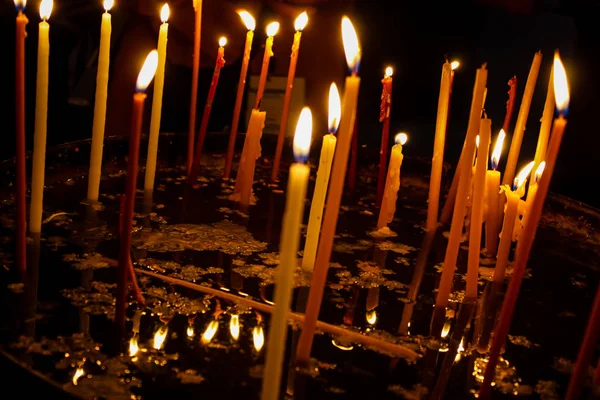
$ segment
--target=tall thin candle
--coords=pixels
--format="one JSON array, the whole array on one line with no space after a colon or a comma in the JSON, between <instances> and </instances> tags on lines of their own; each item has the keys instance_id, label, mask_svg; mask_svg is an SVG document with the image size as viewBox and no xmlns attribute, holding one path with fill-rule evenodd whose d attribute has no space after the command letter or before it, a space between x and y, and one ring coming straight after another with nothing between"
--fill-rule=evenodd
<instances>
[{"instance_id":1,"label":"tall thin candle","mask_svg":"<svg viewBox=\"0 0 600 400\"><path fill-rule=\"evenodd\" d=\"M486 172L486 195L485 226L485 243L486 250L492 254L496 254L498 242L498 237L500 229L500 221L502 213L500 207L500 189L501 173L497 171L505 137L505 132L502 128L498 135L490 160L491 169Z\"/></svg>"},{"instance_id":2,"label":"tall thin candle","mask_svg":"<svg viewBox=\"0 0 600 400\"><path fill-rule=\"evenodd\" d=\"M400 187L400 173L402 162L404 157L402 153L403 146L406 142L408 138L405 133L399 133L395 139L396 144L392 148L392 150L387 175L382 203L379 211L379 215L377 225L377 230L387 228L388 224L392 221L395 214L398 194L398 191Z\"/></svg>"},{"instance_id":3,"label":"tall thin candle","mask_svg":"<svg viewBox=\"0 0 600 400\"><path fill-rule=\"evenodd\" d=\"M278 22L273 22L268 25L266 29L267 33L267 38L266 40L262 66L256 96L255 104L254 108L259 110L265 88L268 74L270 60L273 55L272 49L273 45L274 37L278 31L280 26Z\"/></svg>"},{"instance_id":4,"label":"tall thin candle","mask_svg":"<svg viewBox=\"0 0 600 400\"><path fill-rule=\"evenodd\" d=\"M393 67L387 67L382 82L382 91L380 107L380 116L379 121L383 123L380 150L378 181L376 203L377 208L381 206L385 184L387 162L387 158L389 142L390 118L392 99Z\"/></svg>"},{"instance_id":5,"label":"tall thin candle","mask_svg":"<svg viewBox=\"0 0 600 400\"><path fill-rule=\"evenodd\" d=\"M506 111L502 129L507 133L510 129L510 125L512 118L516 96L517 78L515 74L508 82L509 90L508 92L509 98L506 104Z\"/></svg>"},{"instance_id":6,"label":"tall thin candle","mask_svg":"<svg viewBox=\"0 0 600 400\"><path fill-rule=\"evenodd\" d=\"M192 76L189 118L188 131L187 160L187 166L186 171L188 175L192 165L194 152L194 140L196 121L198 82L200 62L201 34L202 8L202 0L193 0L193 4L195 12L194 39L193 55Z\"/></svg>"},{"instance_id":7,"label":"tall thin candle","mask_svg":"<svg viewBox=\"0 0 600 400\"><path fill-rule=\"evenodd\" d=\"M553 71L552 69L550 76L550 80L548 86L546 99L541 121L540 129L536 149L534 160L535 163L534 168L534 173L536 172L538 167L545 158L547 149L550 131L552 126L552 122L554 115L555 102L554 100ZM535 183L533 179L529 184Z\"/></svg>"}]
</instances>

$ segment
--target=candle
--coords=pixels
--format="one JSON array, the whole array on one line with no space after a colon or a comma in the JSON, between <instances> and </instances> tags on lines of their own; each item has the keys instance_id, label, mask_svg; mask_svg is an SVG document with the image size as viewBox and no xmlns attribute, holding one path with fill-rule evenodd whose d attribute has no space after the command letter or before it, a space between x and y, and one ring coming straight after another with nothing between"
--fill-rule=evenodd
<instances>
[{"instance_id":1,"label":"candle","mask_svg":"<svg viewBox=\"0 0 600 400\"><path fill-rule=\"evenodd\" d=\"M254 30L256 25L255 20L249 12L243 10L238 13L248 29L246 38L241 68L232 120L225 165L224 174L224 179L229 179L231 171L231 169L235 147L235 140L237 135L239 120L247 75L250 55L254 34Z\"/></svg>"},{"instance_id":2,"label":"candle","mask_svg":"<svg viewBox=\"0 0 600 400\"><path fill-rule=\"evenodd\" d=\"M443 164L445 141L448 117L452 76L453 76L452 64L446 61L443 65L440 86L434 144L430 181L428 203L428 209L426 227L427 232L436 230L438 220L439 198L443 168Z\"/></svg>"},{"instance_id":3,"label":"candle","mask_svg":"<svg viewBox=\"0 0 600 400\"><path fill-rule=\"evenodd\" d=\"M288 117L297 63L302 32L308 21L308 16L305 10L296 18L294 27L296 31L292 46L286 88L284 96L282 113L279 130L275 156L273 164L271 179L273 182L277 181L278 173L285 135L287 128Z\"/></svg>"},{"instance_id":4,"label":"candle","mask_svg":"<svg viewBox=\"0 0 600 400\"><path fill-rule=\"evenodd\" d=\"M201 126L198 135L193 163L188 178L189 183L192 184L196 183L197 177L199 170L203 146L206 134L208 123L210 116L213 102L220 75L220 72L225 63L224 54L224 47L228 40L224 37L219 38L219 46L214 70L202 118Z\"/></svg>"},{"instance_id":5,"label":"candle","mask_svg":"<svg viewBox=\"0 0 600 400\"><path fill-rule=\"evenodd\" d=\"M272 47L275 34L278 32L280 26L278 22L272 22L266 27L267 36L261 72L259 80L259 85L257 89L255 105L254 108L259 110L265 88L268 72L269 67L270 59L273 55Z\"/></svg>"},{"instance_id":6,"label":"candle","mask_svg":"<svg viewBox=\"0 0 600 400\"><path fill-rule=\"evenodd\" d=\"M466 300L476 300L478 293L477 289L480 255L481 233L482 230L486 172L490 138L491 134L491 120L486 117L480 121L480 143L478 147L478 151L477 160L473 182L473 191L469 238L468 263L467 277L466 296Z\"/></svg>"},{"instance_id":7,"label":"candle","mask_svg":"<svg viewBox=\"0 0 600 400\"><path fill-rule=\"evenodd\" d=\"M49 46L49 25L47 21L51 13L53 4L53 0L43 0L40 4L40 16L42 20L39 24L38 55L37 64L36 97L34 143L32 170L31 195L29 229L31 233L41 233L43 200L46 146L47 126L48 92Z\"/></svg>"},{"instance_id":8,"label":"candle","mask_svg":"<svg viewBox=\"0 0 600 400\"><path fill-rule=\"evenodd\" d=\"M305 107L300 114L294 138L294 154L296 162L291 165L289 175L286 194L286 204L283 219L280 244L280 262L276 276L276 281L274 297L275 306L270 323L262 388L261 399L266 400L277 400L279 396L288 327L288 316L294 283L294 276L297 265L296 255L298 251L307 185L310 172L309 166L305 164L307 160L310 147L312 131L312 116L309 108Z\"/></svg>"},{"instance_id":9,"label":"candle","mask_svg":"<svg viewBox=\"0 0 600 400\"><path fill-rule=\"evenodd\" d=\"M392 79L393 71L392 67L387 67L382 81L382 91L380 107L380 116L379 121L383 122L380 152L380 156L377 191L376 204L377 208L381 206L385 184L385 180L388 148L390 123L390 117L392 98Z\"/></svg>"},{"instance_id":10,"label":"candle","mask_svg":"<svg viewBox=\"0 0 600 400\"><path fill-rule=\"evenodd\" d=\"M252 189L254 177L254 172L256 159L260 156L260 140L262 136L262 131L265 125L266 113L255 109L252 111L244 146L246 150L242 155L236 181L236 190L232 196L232 200L238 200L244 208L253 203L252 193Z\"/></svg>"},{"instance_id":11,"label":"candle","mask_svg":"<svg viewBox=\"0 0 600 400\"><path fill-rule=\"evenodd\" d=\"M525 208L523 215L522 225L523 227L526 225L528 218L531 213L532 208L534 199L537 194L538 188L538 182L542 175L546 165L545 161L542 161L539 165L532 177L532 180L529 185L526 199ZM535 167L535 160L532 166L532 171Z\"/></svg>"},{"instance_id":12,"label":"candle","mask_svg":"<svg viewBox=\"0 0 600 400\"><path fill-rule=\"evenodd\" d=\"M323 212L334 154L337 140L335 136L339 124L341 112L340 96L336 85L333 82L330 87L329 96L329 133L323 137L323 141L316 178L314 193L312 198L305 245L303 254L302 265L303 270L309 272L313 270L316 256Z\"/></svg>"},{"instance_id":13,"label":"candle","mask_svg":"<svg viewBox=\"0 0 600 400\"><path fill-rule=\"evenodd\" d=\"M311 286L306 308L305 319L298 345L296 359L298 363L304 364L308 362L327 276L337 222L349 152L356 115L356 111L360 82L358 75L361 53L359 41L351 21L346 17L342 18L342 35L347 62L352 75L346 78L337 148L331 174L333 178L329 186L326 206L312 279Z\"/></svg>"},{"instance_id":14,"label":"candle","mask_svg":"<svg viewBox=\"0 0 600 400\"><path fill-rule=\"evenodd\" d=\"M493 278L495 282L499 283L503 281L505 276L505 271L508 260L511 244L514 238L513 232L517 217L518 209L521 197L525 194L525 185L527 178L533 167L533 161L524 167L514 181L512 189L507 185L503 185L502 189L505 193L507 202L505 208L504 218L496 260L496 264Z\"/></svg>"},{"instance_id":15,"label":"candle","mask_svg":"<svg viewBox=\"0 0 600 400\"><path fill-rule=\"evenodd\" d=\"M353 129L351 147L350 162L348 174L348 189L352 191L354 189L356 181L356 168L357 160L358 138L358 119L356 116Z\"/></svg>"},{"instance_id":16,"label":"candle","mask_svg":"<svg viewBox=\"0 0 600 400\"><path fill-rule=\"evenodd\" d=\"M480 389L480 398L486 399L491 396L491 384L494 379L495 371L507 335L528 260L550 184L567 121L564 115L568 107L569 99L569 92L566 74L558 53L555 53L554 62L554 77L553 81L556 106L559 116L555 119L546 157L546 166L543 174L538 184L538 189L532 205L528 221L523 231L521 246L516 255L512 277L508 286L504 301L494 334L487 366L484 375L484 379ZM571 398L576 398L582 384L581 377L574 387L569 386L569 392L575 395Z\"/></svg>"},{"instance_id":17,"label":"candle","mask_svg":"<svg viewBox=\"0 0 600 400\"><path fill-rule=\"evenodd\" d=\"M117 297L116 302L116 314L115 319L120 329L124 329L125 319L126 300L127 274L128 263L130 259L131 241L131 236L136 190L139 154L139 146L142 124L144 104L146 96L145 91L152 80L156 71L158 62L158 54L156 50L152 50L148 55L138 76L136 86L136 92L133 97L133 103L131 129L129 140L129 148L127 172L127 184L126 189L124 213L122 217L123 225L122 231L120 237L120 251L119 256Z\"/></svg>"},{"instance_id":18,"label":"candle","mask_svg":"<svg viewBox=\"0 0 600 400\"><path fill-rule=\"evenodd\" d=\"M166 2L161 9L161 19L162 23L159 30L157 50L158 54L158 65L154 80L154 88L148 144L148 150L146 164L144 188L146 192L152 192L154 187L159 137L161 119L162 103L167 45L168 29L168 20L170 12L168 4Z\"/></svg>"},{"instance_id":19,"label":"candle","mask_svg":"<svg viewBox=\"0 0 600 400\"><path fill-rule=\"evenodd\" d=\"M555 105L554 98L554 91L552 82L553 78L553 72L550 73L550 81L548 85L547 95L543 112L538 139L534 160L535 164L534 167L534 171L536 171L541 162L545 159L547 148L550 131L554 114L554 109ZM535 181L531 180L530 186Z\"/></svg>"},{"instance_id":20,"label":"candle","mask_svg":"<svg viewBox=\"0 0 600 400\"><path fill-rule=\"evenodd\" d=\"M525 130L533 94L534 92L542 58L542 54L539 50L535 55L533 60L523 95L519 111L513 136L512 138L506 166L502 181L503 185L510 184L513 180L522 142Z\"/></svg>"},{"instance_id":21,"label":"candle","mask_svg":"<svg viewBox=\"0 0 600 400\"><path fill-rule=\"evenodd\" d=\"M506 132L510 130L510 123L512 118L512 114L513 114L516 95L517 78L515 74L508 82L509 89L508 93L509 97L507 104L505 117L502 129Z\"/></svg>"},{"instance_id":22,"label":"candle","mask_svg":"<svg viewBox=\"0 0 600 400\"><path fill-rule=\"evenodd\" d=\"M385 188L377 224L377 230L385 228L393 219L395 213L399 187L400 187L400 171L403 159L402 146L407 142L407 135L404 133L398 133L395 138L395 144L392 148L390 160L385 184Z\"/></svg>"},{"instance_id":23,"label":"candle","mask_svg":"<svg viewBox=\"0 0 600 400\"><path fill-rule=\"evenodd\" d=\"M491 170L486 171L486 205L484 217L486 233L486 242L485 246L488 252L492 254L496 254L500 227L500 219L503 212L500 209L500 186L501 176L499 171L497 171L505 137L505 130L501 129L496 140L490 159Z\"/></svg>"},{"instance_id":24,"label":"candle","mask_svg":"<svg viewBox=\"0 0 600 400\"><path fill-rule=\"evenodd\" d=\"M101 29L96 82L92 136L87 198L91 201L98 201L101 173L104 135L105 131L107 91L109 77L110 49L111 31L112 31L110 10L114 4L114 0L105 0L104 3L105 12L102 16Z\"/></svg>"},{"instance_id":25,"label":"candle","mask_svg":"<svg viewBox=\"0 0 600 400\"><path fill-rule=\"evenodd\" d=\"M202 10L202 0L193 0L193 4L195 12L194 44L193 51L192 81L191 88L190 106L188 130L187 162L186 166L186 170L189 176L193 160L195 127L196 123L196 109L198 86L198 79L200 63L201 32Z\"/></svg>"}]
</instances>

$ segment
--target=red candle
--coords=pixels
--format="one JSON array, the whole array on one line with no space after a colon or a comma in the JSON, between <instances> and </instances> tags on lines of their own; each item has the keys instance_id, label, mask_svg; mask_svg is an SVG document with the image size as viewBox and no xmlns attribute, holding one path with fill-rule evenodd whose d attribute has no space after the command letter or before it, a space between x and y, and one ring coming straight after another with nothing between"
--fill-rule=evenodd
<instances>
[{"instance_id":1,"label":"red candle","mask_svg":"<svg viewBox=\"0 0 600 400\"><path fill-rule=\"evenodd\" d=\"M201 28L202 10L202 0L193 0L193 3L195 11L195 26L194 37L193 62L191 92L188 133L187 159L186 170L188 176L190 174L194 153L194 139L196 119L196 106L197 102L198 80L200 61Z\"/></svg>"},{"instance_id":2,"label":"red candle","mask_svg":"<svg viewBox=\"0 0 600 400\"><path fill-rule=\"evenodd\" d=\"M254 108L259 110L265 88L269 69L270 60L273 55L273 51L272 50L274 38L279 29L280 24L277 22L273 22L268 25L266 29L267 33L267 40L266 40L262 66L259 81L259 85L257 89L255 104Z\"/></svg>"},{"instance_id":3,"label":"red candle","mask_svg":"<svg viewBox=\"0 0 600 400\"><path fill-rule=\"evenodd\" d=\"M215 94L219 79L221 68L225 65L224 52L224 47L227 42L226 37L221 37L219 40L219 45L217 57L212 79L207 98L204 110L200 129L198 133L198 139L196 145L192 167L188 177L189 184L195 183L198 175L202 151L209 119Z\"/></svg>"},{"instance_id":4,"label":"red candle","mask_svg":"<svg viewBox=\"0 0 600 400\"><path fill-rule=\"evenodd\" d=\"M509 132L510 125L514 108L516 95L516 91L517 79L516 74L508 81L509 89L508 93L509 97L507 104L506 112L504 121L503 128L505 132Z\"/></svg>"},{"instance_id":5,"label":"red candle","mask_svg":"<svg viewBox=\"0 0 600 400\"><path fill-rule=\"evenodd\" d=\"M130 138L129 139L129 146L125 202L124 211L122 217L122 228L120 238L120 248L117 284L116 313L115 318L117 325L122 331L125 326L126 296L128 268L130 260L131 236L136 190L137 175L138 171L139 149L144 104L146 97L145 91L153 78L158 64L158 54L156 50L152 50L149 54L138 76L136 87L136 92L133 97L133 103Z\"/></svg>"},{"instance_id":6,"label":"red candle","mask_svg":"<svg viewBox=\"0 0 600 400\"><path fill-rule=\"evenodd\" d=\"M377 193L376 206L380 208L382 200L385 184L386 174L387 158L389 143L390 116L392 101L392 79L393 71L392 67L386 67L385 74L381 82L383 87L382 90L380 110L380 117L379 121L383 122L380 152L380 158Z\"/></svg>"}]
</instances>

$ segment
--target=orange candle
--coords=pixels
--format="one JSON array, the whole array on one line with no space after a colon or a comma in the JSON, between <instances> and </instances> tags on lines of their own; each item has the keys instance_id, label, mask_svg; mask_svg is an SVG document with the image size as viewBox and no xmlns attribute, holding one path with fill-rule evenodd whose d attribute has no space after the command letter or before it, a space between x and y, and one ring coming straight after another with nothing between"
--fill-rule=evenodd
<instances>
[{"instance_id":1,"label":"orange candle","mask_svg":"<svg viewBox=\"0 0 600 400\"><path fill-rule=\"evenodd\" d=\"M278 22L272 22L266 27L267 35L263 60L259 82L259 85L257 89L255 105L254 108L259 110L265 88L267 79L270 60L273 55L272 47L275 34L278 32L280 26Z\"/></svg>"},{"instance_id":2,"label":"orange candle","mask_svg":"<svg viewBox=\"0 0 600 400\"><path fill-rule=\"evenodd\" d=\"M510 123L512 118L512 114L513 114L516 95L516 91L517 79L516 74L508 81L509 89L508 93L509 97L507 104L505 117L502 129L507 133L510 129Z\"/></svg>"},{"instance_id":3,"label":"orange candle","mask_svg":"<svg viewBox=\"0 0 600 400\"><path fill-rule=\"evenodd\" d=\"M194 153L194 139L196 120L196 110L198 86L198 79L200 63L201 30L202 10L202 0L193 0L193 4L195 12L195 25L194 36L193 59L192 74L191 93L188 132L188 137L187 158L186 171L189 176L192 165Z\"/></svg>"},{"instance_id":4,"label":"orange candle","mask_svg":"<svg viewBox=\"0 0 600 400\"><path fill-rule=\"evenodd\" d=\"M488 252L495 254L497 250L498 238L500 227L500 220L502 213L500 209L500 186L501 176L499 171L497 171L502 150L505 134L504 129L501 129L497 138L490 160L491 169L486 172L486 208L484 212L485 229L486 229L485 235L486 239L485 246Z\"/></svg>"},{"instance_id":5,"label":"orange candle","mask_svg":"<svg viewBox=\"0 0 600 400\"><path fill-rule=\"evenodd\" d=\"M545 158L547 149L550 131L554 114L555 102L554 103L553 78L553 71L551 71L549 85L548 83L547 95L543 112L541 122L537 145L534 159L535 163L534 168L534 172L536 171L541 163ZM531 180L530 186L535 181Z\"/></svg>"},{"instance_id":6,"label":"orange candle","mask_svg":"<svg viewBox=\"0 0 600 400\"><path fill-rule=\"evenodd\" d=\"M376 204L377 208L381 206L384 191L387 159L389 135L390 123L390 117L392 98L392 79L393 71L392 67L387 67L382 82L382 91L380 109L380 117L379 121L383 122L381 143L380 150L380 156Z\"/></svg>"},{"instance_id":7,"label":"orange candle","mask_svg":"<svg viewBox=\"0 0 600 400\"><path fill-rule=\"evenodd\" d=\"M392 221L395 213L398 194L398 191L400 187L400 171L403 159L402 146L407 142L407 135L404 133L399 133L395 139L396 144L393 146L386 180L382 203L380 209L377 225L377 230L387 228L388 224Z\"/></svg>"}]
</instances>

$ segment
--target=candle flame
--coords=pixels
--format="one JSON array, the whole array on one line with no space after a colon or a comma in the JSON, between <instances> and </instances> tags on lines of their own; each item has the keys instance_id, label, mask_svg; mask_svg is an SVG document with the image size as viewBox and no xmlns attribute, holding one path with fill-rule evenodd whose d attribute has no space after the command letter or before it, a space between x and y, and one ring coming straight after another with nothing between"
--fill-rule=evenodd
<instances>
[{"instance_id":1,"label":"candle flame","mask_svg":"<svg viewBox=\"0 0 600 400\"><path fill-rule=\"evenodd\" d=\"M217 320L212 320L207 327L202 336L201 341L204 345L208 343L212 340L216 333L218 329L219 325Z\"/></svg>"},{"instance_id":2,"label":"candle flame","mask_svg":"<svg viewBox=\"0 0 600 400\"><path fill-rule=\"evenodd\" d=\"M140 72L138 76L137 81L136 87L138 92L144 92L154 77L157 68L158 60L158 54L156 50L152 50L148 55Z\"/></svg>"},{"instance_id":3,"label":"candle flame","mask_svg":"<svg viewBox=\"0 0 600 400\"><path fill-rule=\"evenodd\" d=\"M496 170L499 164L500 157L502 152L503 144L506 135L505 130L501 129L496 140L496 142L493 151L491 155L491 165L493 170Z\"/></svg>"},{"instance_id":4,"label":"candle flame","mask_svg":"<svg viewBox=\"0 0 600 400\"><path fill-rule=\"evenodd\" d=\"M264 332L263 327L260 325L253 328L253 341L254 347L257 352L260 352L264 344Z\"/></svg>"},{"instance_id":5,"label":"candle flame","mask_svg":"<svg viewBox=\"0 0 600 400\"><path fill-rule=\"evenodd\" d=\"M297 125L293 141L293 150L294 156L297 162L304 162L308 157L311 143L312 129L312 114L310 108L304 107L301 112Z\"/></svg>"},{"instance_id":6,"label":"candle flame","mask_svg":"<svg viewBox=\"0 0 600 400\"><path fill-rule=\"evenodd\" d=\"M186 333L189 338L195 337L194 326L190 324L187 328Z\"/></svg>"},{"instance_id":7,"label":"candle flame","mask_svg":"<svg viewBox=\"0 0 600 400\"><path fill-rule=\"evenodd\" d=\"M441 338L445 338L449 333L451 326L452 325L448 322L445 322L445 323L442 330L441 334Z\"/></svg>"},{"instance_id":8,"label":"candle flame","mask_svg":"<svg viewBox=\"0 0 600 400\"><path fill-rule=\"evenodd\" d=\"M564 66L560 58L558 51L556 51L554 56L553 77L553 81L555 97L556 107L560 114L565 114L568 108L570 99L567 76L565 71Z\"/></svg>"},{"instance_id":9,"label":"candle flame","mask_svg":"<svg viewBox=\"0 0 600 400\"><path fill-rule=\"evenodd\" d=\"M84 375L84 371L82 367L78 367L73 376L72 381L73 385L76 386L78 385L78 381L80 377Z\"/></svg>"},{"instance_id":10,"label":"candle flame","mask_svg":"<svg viewBox=\"0 0 600 400\"><path fill-rule=\"evenodd\" d=\"M168 328L165 324L165 326L162 326L155 332L153 340L153 348L157 350L159 350L162 348L166 338L168 332Z\"/></svg>"},{"instance_id":11,"label":"candle flame","mask_svg":"<svg viewBox=\"0 0 600 400\"><path fill-rule=\"evenodd\" d=\"M18 11L24 11L24 10L26 6L27 1L25 0L14 0L14 2L15 6Z\"/></svg>"},{"instance_id":12,"label":"candle flame","mask_svg":"<svg viewBox=\"0 0 600 400\"><path fill-rule=\"evenodd\" d=\"M110 11L112 8L114 4L114 0L104 0L103 4L105 11Z\"/></svg>"},{"instance_id":13,"label":"candle flame","mask_svg":"<svg viewBox=\"0 0 600 400\"><path fill-rule=\"evenodd\" d=\"M384 78L388 78L392 77L393 73L393 68L390 66L388 66L385 71L385 73Z\"/></svg>"},{"instance_id":14,"label":"candle flame","mask_svg":"<svg viewBox=\"0 0 600 400\"><path fill-rule=\"evenodd\" d=\"M513 190L521 190L524 186L527 180L527 178L530 174L532 170L535 163L536 162L532 161L525 166L514 179Z\"/></svg>"},{"instance_id":15,"label":"candle flame","mask_svg":"<svg viewBox=\"0 0 600 400\"><path fill-rule=\"evenodd\" d=\"M238 314L232 314L230 320L230 322L229 327L232 338L237 341L239 337L240 333L240 329L239 316Z\"/></svg>"},{"instance_id":16,"label":"candle flame","mask_svg":"<svg viewBox=\"0 0 600 400\"><path fill-rule=\"evenodd\" d=\"M41 0L39 12L40 10L40 15L41 19L45 21L45 20L49 19L53 6L53 0Z\"/></svg>"},{"instance_id":17,"label":"candle flame","mask_svg":"<svg viewBox=\"0 0 600 400\"><path fill-rule=\"evenodd\" d=\"M544 161L542 161L539 165L534 174L534 182L537 183L541 177L544 171L546 166L546 162Z\"/></svg>"},{"instance_id":18,"label":"candle flame","mask_svg":"<svg viewBox=\"0 0 600 400\"><path fill-rule=\"evenodd\" d=\"M451 70L455 70L460 66L460 62L455 60L451 62Z\"/></svg>"},{"instance_id":19,"label":"candle flame","mask_svg":"<svg viewBox=\"0 0 600 400\"><path fill-rule=\"evenodd\" d=\"M248 30L253 31L254 31L256 26L256 22L254 18L248 11L244 10L240 10L239 12L238 10L238 15L240 16Z\"/></svg>"},{"instance_id":20,"label":"candle flame","mask_svg":"<svg viewBox=\"0 0 600 400\"><path fill-rule=\"evenodd\" d=\"M136 336L134 336L130 339L129 346L129 355L130 357L134 357L138 352L139 350L138 341Z\"/></svg>"},{"instance_id":21,"label":"candle flame","mask_svg":"<svg viewBox=\"0 0 600 400\"><path fill-rule=\"evenodd\" d=\"M460 361L461 357L462 357L461 353L463 353L465 349L464 348L464 338L462 338L457 351L457 353L454 361L456 362Z\"/></svg>"},{"instance_id":22,"label":"candle flame","mask_svg":"<svg viewBox=\"0 0 600 400\"><path fill-rule=\"evenodd\" d=\"M349 351L353 349L353 346L351 345L346 346L336 342L335 339L332 339L332 344L339 349L345 351Z\"/></svg>"},{"instance_id":23,"label":"candle flame","mask_svg":"<svg viewBox=\"0 0 600 400\"><path fill-rule=\"evenodd\" d=\"M221 37L218 42L220 47L224 47L227 43L227 38L225 37Z\"/></svg>"},{"instance_id":24,"label":"candle flame","mask_svg":"<svg viewBox=\"0 0 600 400\"><path fill-rule=\"evenodd\" d=\"M397 144L404 145L407 141L408 137L407 134L402 132L403 133L398 133L395 137L395 143Z\"/></svg>"},{"instance_id":25,"label":"candle flame","mask_svg":"<svg viewBox=\"0 0 600 400\"><path fill-rule=\"evenodd\" d=\"M376 323L377 319L377 314L375 310L371 310L366 312L366 320L370 325L374 325Z\"/></svg>"},{"instance_id":26,"label":"candle flame","mask_svg":"<svg viewBox=\"0 0 600 400\"><path fill-rule=\"evenodd\" d=\"M307 11L303 11L296 19L294 25L296 31L302 31L305 27L307 24L308 20L308 16L306 12Z\"/></svg>"},{"instance_id":27,"label":"candle flame","mask_svg":"<svg viewBox=\"0 0 600 400\"><path fill-rule=\"evenodd\" d=\"M351 72L355 75L358 71L361 57L361 50L359 40L356 32L354 27L352 23L348 17L344 16L342 19L342 34L344 49L348 66Z\"/></svg>"},{"instance_id":28,"label":"candle flame","mask_svg":"<svg viewBox=\"0 0 600 400\"><path fill-rule=\"evenodd\" d=\"M279 22L272 22L267 26L266 31L268 36L271 37L275 36L276 35L278 31L280 26Z\"/></svg>"},{"instance_id":29,"label":"candle flame","mask_svg":"<svg viewBox=\"0 0 600 400\"><path fill-rule=\"evenodd\" d=\"M341 102L339 92L335 83L332 83L330 87L329 94L328 122L328 130L331 134L337 132L341 117Z\"/></svg>"},{"instance_id":30,"label":"candle flame","mask_svg":"<svg viewBox=\"0 0 600 400\"><path fill-rule=\"evenodd\" d=\"M161 9L160 17L162 22L165 23L168 21L170 14L170 9L168 3L165 3Z\"/></svg>"},{"instance_id":31,"label":"candle flame","mask_svg":"<svg viewBox=\"0 0 600 400\"><path fill-rule=\"evenodd\" d=\"M476 147L478 150L480 142L480 137L478 134L476 137Z\"/></svg>"}]
</instances>

